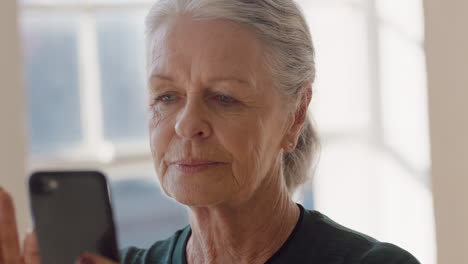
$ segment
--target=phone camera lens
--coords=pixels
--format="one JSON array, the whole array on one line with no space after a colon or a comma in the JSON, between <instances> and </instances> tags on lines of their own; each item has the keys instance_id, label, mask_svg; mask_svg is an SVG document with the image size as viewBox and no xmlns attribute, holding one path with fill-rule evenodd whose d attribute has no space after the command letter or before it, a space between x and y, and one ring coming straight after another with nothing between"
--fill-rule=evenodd
<instances>
[{"instance_id":1,"label":"phone camera lens","mask_svg":"<svg viewBox=\"0 0 468 264\"><path fill-rule=\"evenodd\" d=\"M48 191L53 191L57 189L58 185L58 184L57 180L53 179L51 179L47 181L47 187Z\"/></svg>"},{"instance_id":2,"label":"phone camera lens","mask_svg":"<svg viewBox=\"0 0 468 264\"><path fill-rule=\"evenodd\" d=\"M34 180L31 184L31 191L37 194L49 194L57 190L59 185L57 180L52 178L39 178Z\"/></svg>"}]
</instances>

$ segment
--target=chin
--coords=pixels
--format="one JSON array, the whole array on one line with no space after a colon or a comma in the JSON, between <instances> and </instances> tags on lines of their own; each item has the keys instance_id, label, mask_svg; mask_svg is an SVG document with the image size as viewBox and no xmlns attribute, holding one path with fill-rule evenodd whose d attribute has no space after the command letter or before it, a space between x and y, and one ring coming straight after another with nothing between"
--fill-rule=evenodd
<instances>
[{"instance_id":1,"label":"chin","mask_svg":"<svg viewBox=\"0 0 468 264\"><path fill-rule=\"evenodd\" d=\"M166 186L165 191L166 195L172 198L178 202L187 206L196 207L205 207L214 206L222 203L232 199L235 194L235 190L227 184L221 184L218 182L217 184L211 183L198 183L176 182Z\"/></svg>"},{"instance_id":2,"label":"chin","mask_svg":"<svg viewBox=\"0 0 468 264\"><path fill-rule=\"evenodd\" d=\"M208 173L203 173L191 175L186 175L171 171L165 175L161 181L165 194L182 204L189 206L201 207L214 206L232 199L237 192L237 185L232 176L232 174L221 170L215 170Z\"/></svg>"}]
</instances>

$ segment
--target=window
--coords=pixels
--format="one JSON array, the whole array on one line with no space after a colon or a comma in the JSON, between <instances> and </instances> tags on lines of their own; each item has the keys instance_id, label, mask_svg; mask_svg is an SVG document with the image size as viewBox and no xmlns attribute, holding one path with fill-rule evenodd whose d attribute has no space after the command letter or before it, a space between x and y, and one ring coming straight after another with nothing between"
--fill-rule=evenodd
<instances>
[{"instance_id":1,"label":"window","mask_svg":"<svg viewBox=\"0 0 468 264\"><path fill-rule=\"evenodd\" d=\"M323 146L323 152L313 185L306 186L298 198L310 207L313 201L316 208L341 223L386 241L395 243L411 251L424 263L435 263L435 240L429 174L429 146L427 123L423 24L421 0L299 0L310 25L317 52L317 79L311 108L311 112L317 123ZM92 167L104 170L112 180L114 205L120 237L120 246L135 245L144 247L159 239L163 239L188 223L183 207L164 197L157 184L152 167L146 128L143 20L151 1L109 0L22 0L22 25L26 81L29 98L31 168L69 168Z\"/></svg>"}]
</instances>

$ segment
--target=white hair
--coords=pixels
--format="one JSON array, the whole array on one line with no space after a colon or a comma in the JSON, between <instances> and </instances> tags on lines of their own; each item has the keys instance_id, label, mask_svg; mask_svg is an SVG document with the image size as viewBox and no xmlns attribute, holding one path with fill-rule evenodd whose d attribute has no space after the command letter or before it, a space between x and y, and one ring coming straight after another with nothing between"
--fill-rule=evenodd
<instances>
[{"instance_id":1,"label":"white hair","mask_svg":"<svg viewBox=\"0 0 468 264\"><path fill-rule=\"evenodd\" d=\"M297 4L292 0L158 0L148 13L146 21L147 47L151 47L152 36L159 26L168 20L182 14L188 14L195 19L223 19L244 25L253 30L260 38L267 49L267 53L264 64L273 76L273 81L277 89L287 97L287 103L293 102L296 106L299 101L304 87L313 83L315 78L315 62L314 57L315 53L310 32L303 15ZM301 185L313 176L319 155L320 145L316 131L309 117L308 117L301 133L295 151L283 155L283 174L287 188L291 194Z\"/></svg>"}]
</instances>

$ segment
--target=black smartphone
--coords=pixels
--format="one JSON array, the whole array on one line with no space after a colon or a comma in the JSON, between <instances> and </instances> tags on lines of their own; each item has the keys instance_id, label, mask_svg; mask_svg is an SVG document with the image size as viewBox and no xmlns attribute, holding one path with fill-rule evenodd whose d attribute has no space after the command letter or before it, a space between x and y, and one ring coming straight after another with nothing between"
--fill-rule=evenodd
<instances>
[{"instance_id":1,"label":"black smartphone","mask_svg":"<svg viewBox=\"0 0 468 264\"><path fill-rule=\"evenodd\" d=\"M106 178L102 173L95 171L62 171L60 172L37 172L32 174L29 179L29 189L31 209L35 228L38 240L41 257L41 263L50 264L72 264L82 253L87 252L98 254L119 263L119 256L116 232L110 200L110 194Z\"/></svg>"}]
</instances>

